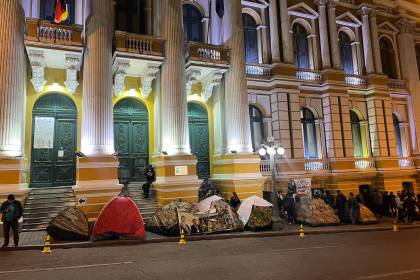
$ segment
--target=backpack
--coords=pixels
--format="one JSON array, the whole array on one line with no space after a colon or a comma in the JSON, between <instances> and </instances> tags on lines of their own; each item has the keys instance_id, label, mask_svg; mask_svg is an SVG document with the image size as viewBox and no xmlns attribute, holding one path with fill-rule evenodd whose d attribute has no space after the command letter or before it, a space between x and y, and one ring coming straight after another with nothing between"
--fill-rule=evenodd
<instances>
[{"instance_id":1,"label":"backpack","mask_svg":"<svg viewBox=\"0 0 420 280\"><path fill-rule=\"evenodd\" d=\"M18 210L15 204L16 203L8 203L5 209L4 216L4 220L7 222L11 222L15 221L15 220L18 215Z\"/></svg>"}]
</instances>

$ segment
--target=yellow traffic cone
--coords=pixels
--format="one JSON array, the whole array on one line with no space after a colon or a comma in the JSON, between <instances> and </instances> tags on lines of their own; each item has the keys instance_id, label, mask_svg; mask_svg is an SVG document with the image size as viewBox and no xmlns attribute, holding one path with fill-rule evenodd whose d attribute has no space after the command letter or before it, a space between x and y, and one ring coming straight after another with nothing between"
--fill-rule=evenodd
<instances>
[{"instance_id":1,"label":"yellow traffic cone","mask_svg":"<svg viewBox=\"0 0 420 280\"><path fill-rule=\"evenodd\" d=\"M394 221L393 226L393 232L398 232L398 226L397 222Z\"/></svg>"},{"instance_id":2,"label":"yellow traffic cone","mask_svg":"<svg viewBox=\"0 0 420 280\"><path fill-rule=\"evenodd\" d=\"M301 223L299 233L298 237L299 236L301 238L305 237L304 228L303 230L303 226Z\"/></svg>"},{"instance_id":3,"label":"yellow traffic cone","mask_svg":"<svg viewBox=\"0 0 420 280\"><path fill-rule=\"evenodd\" d=\"M181 246L186 245L187 242L186 242L184 234L184 230L182 228L181 230L181 234L179 244Z\"/></svg>"},{"instance_id":4,"label":"yellow traffic cone","mask_svg":"<svg viewBox=\"0 0 420 280\"><path fill-rule=\"evenodd\" d=\"M44 248L42 252L43 253L52 253L51 246L50 236L48 234L47 236L44 244Z\"/></svg>"}]
</instances>

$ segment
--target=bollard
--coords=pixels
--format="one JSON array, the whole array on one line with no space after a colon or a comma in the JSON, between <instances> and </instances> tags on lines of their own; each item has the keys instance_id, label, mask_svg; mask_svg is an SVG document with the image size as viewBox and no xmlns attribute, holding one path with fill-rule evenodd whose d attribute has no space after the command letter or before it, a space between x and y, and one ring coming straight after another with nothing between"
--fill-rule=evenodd
<instances>
[{"instance_id":1,"label":"bollard","mask_svg":"<svg viewBox=\"0 0 420 280\"><path fill-rule=\"evenodd\" d=\"M51 246L50 236L48 234L47 236L44 244L44 248L42 252L43 253L52 253Z\"/></svg>"},{"instance_id":2,"label":"bollard","mask_svg":"<svg viewBox=\"0 0 420 280\"><path fill-rule=\"evenodd\" d=\"M181 234L179 244L181 246L186 245L186 242L184 234L184 230L182 228L181 230Z\"/></svg>"},{"instance_id":3,"label":"bollard","mask_svg":"<svg viewBox=\"0 0 420 280\"><path fill-rule=\"evenodd\" d=\"M398 232L398 226L397 222L394 221L393 226L393 232Z\"/></svg>"},{"instance_id":4,"label":"bollard","mask_svg":"<svg viewBox=\"0 0 420 280\"><path fill-rule=\"evenodd\" d=\"M305 237L304 229L303 228L303 224L300 225L299 235L297 235L301 238Z\"/></svg>"}]
</instances>

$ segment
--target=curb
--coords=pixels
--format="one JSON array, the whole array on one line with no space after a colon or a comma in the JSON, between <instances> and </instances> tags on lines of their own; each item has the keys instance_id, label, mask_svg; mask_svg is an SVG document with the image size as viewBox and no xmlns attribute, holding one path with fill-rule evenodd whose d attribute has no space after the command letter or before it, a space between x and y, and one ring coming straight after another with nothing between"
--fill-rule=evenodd
<instances>
[{"instance_id":1,"label":"curb","mask_svg":"<svg viewBox=\"0 0 420 280\"><path fill-rule=\"evenodd\" d=\"M147 240L119 240L97 241L78 242L66 243L51 244L51 249L62 249L85 248L106 247L121 246L134 245L175 242L179 242L179 237L166 237ZM298 235L299 229L291 231L275 231L253 232L241 232L216 234L193 236L186 236L185 239L189 241L219 240L243 238L249 238L262 237L260 238L270 237L291 236ZM388 226L359 228L341 229L309 229L305 230L305 235L313 235L332 234L365 232L386 231L392 231L392 226ZM0 251L18 251L37 250L41 250L45 247L42 245L28 245L19 247L0 248ZM406 230L420 229L420 225L399 225L399 231Z\"/></svg>"}]
</instances>

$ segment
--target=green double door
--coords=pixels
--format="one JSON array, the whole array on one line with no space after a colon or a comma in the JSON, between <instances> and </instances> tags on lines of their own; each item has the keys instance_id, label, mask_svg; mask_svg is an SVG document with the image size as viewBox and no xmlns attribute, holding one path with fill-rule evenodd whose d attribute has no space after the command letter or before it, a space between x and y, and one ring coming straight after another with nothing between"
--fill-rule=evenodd
<instances>
[{"instance_id":1,"label":"green double door","mask_svg":"<svg viewBox=\"0 0 420 280\"><path fill-rule=\"evenodd\" d=\"M192 102L188 104L189 135L191 152L197 157L197 166L196 168L198 177L201 179L208 178L210 177L210 166L209 143L209 136L208 115L206 110L200 105Z\"/></svg>"},{"instance_id":2,"label":"green double door","mask_svg":"<svg viewBox=\"0 0 420 280\"><path fill-rule=\"evenodd\" d=\"M75 155L77 143L77 110L73 101L68 97L62 94L52 93L41 97L36 103L33 109L32 126L32 141L31 158L30 187L47 187L68 186L75 185L76 181L76 155Z\"/></svg>"},{"instance_id":3,"label":"green double door","mask_svg":"<svg viewBox=\"0 0 420 280\"><path fill-rule=\"evenodd\" d=\"M125 98L118 102L114 107L114 140L115 150L118 155L119 162L121 168L126 168L130 170L131 180L134 181L140 182L145 180L143 173L146 166L149 162L149 136L148 113L147 109L143 103L133 98Z\"/></svg>"}]
</instances>

